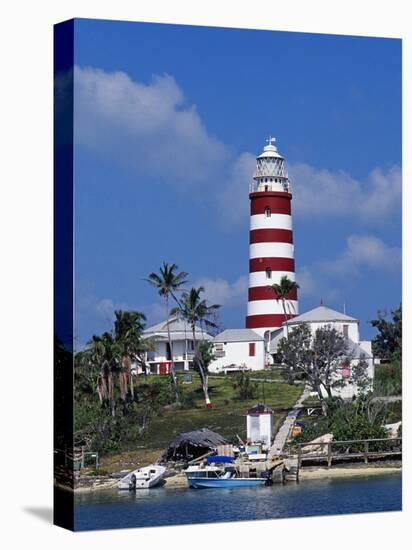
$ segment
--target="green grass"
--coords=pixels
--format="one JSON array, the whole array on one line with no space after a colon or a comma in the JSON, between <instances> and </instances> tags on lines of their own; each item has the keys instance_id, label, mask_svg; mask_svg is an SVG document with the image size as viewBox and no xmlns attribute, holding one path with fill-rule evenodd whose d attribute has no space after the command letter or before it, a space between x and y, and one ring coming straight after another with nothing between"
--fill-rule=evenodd
<instances>
[{"instance_id":1,"label":"green grass","mask_svg":"<svg viewBox=\"0 0 412 550\"><path fill-rule=\"evenodd\" d=\"M263 402L263 383L258 383L258 394L255 398L247 400L238 400L233 385L233 378L229 376L210 379L209 390L213 408L206 410L198 375L193 374L193 383L186 385L179 385L182 403L190 396L194 405L190 408L171 409L167 408L154 416L151 420L143 439L145 445L151 448L165 448L177 433L206 427L219 433L231 441L236 442L236 433L243 439L246 439L246 413L249 408L258 402ZM302 386L291 386L286 383L266 383L264 388L265 402L275 410L274 421L276 428L284 417L287 409L295 403L302 391Z\"/></svg>"},{"instance_id":2,"label":"green grass","mask_svg":"<svg viewBox=\"0 0 412 550\"><path fill-rule=\"evenodd\" d=\"M236 433L244 440L246 439L246 413L249 408L259 402L266 402L274 411L274 426L275 432L290 408L296 402L303 390L303 385L290 385L280 382L257 382L258 391L254 399L242 400L237 398L236 391L233 387L234 376L212 377L209 382L209 390L213 408L206 410L199 377L197 373L192 373L192 384L182 384L183 376L178 375L179 382L180 406L167 405L159 406L149 421L143 434L139 434L138 428L144 405L143 401L137 404L128 416L111 419L117 423L113 433L108 431L115 444L100 449L100 468L112 472L138 465L148 464L158 459L177 433L203 428L208 428L221 434L231 442L238 443ZM101 429L106 420L110 420L97 402L97 396L88 396L87 402L76 404L78 430L90 426ZM148 394L148 385L161 384L163 396L170 392L170 376L140 376L136 385L136 395ZM102 435L105 442L105 431Z\"/></svg>"}]
</instances>

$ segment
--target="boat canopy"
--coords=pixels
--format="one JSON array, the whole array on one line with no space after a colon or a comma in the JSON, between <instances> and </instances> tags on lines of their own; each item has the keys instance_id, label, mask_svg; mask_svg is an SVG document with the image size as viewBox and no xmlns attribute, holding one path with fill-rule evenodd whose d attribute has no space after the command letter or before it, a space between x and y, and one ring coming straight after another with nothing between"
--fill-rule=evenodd
<instances>
[{"instance_id":1,"label":"boat canopy","mask_svg":"<svg viewBox=\"0 0 412 550\"><path fill-rule=\"evenodd\" d=\"M208 456L207 459L208 463L232 463L234 462L234 458L230 456L216 455L214 456Z\"/></svg>"}]
</instances>

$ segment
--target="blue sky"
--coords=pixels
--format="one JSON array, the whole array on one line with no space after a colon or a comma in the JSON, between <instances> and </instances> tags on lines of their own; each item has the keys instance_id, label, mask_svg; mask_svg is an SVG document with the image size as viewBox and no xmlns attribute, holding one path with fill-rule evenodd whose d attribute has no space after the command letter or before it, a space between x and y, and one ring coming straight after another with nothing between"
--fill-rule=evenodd
<instances>
[{"instance_id":1,"label":"blue sky","mask_svg":"<svg viewBox=\"0 0 412 550\"><path fill-rule=\"evenodd\" d=\"M163 316L161 301L143 279L165 260L190 273L190 284L206 286L208 299L221 304L221 323L227 327L243 327L246 313L248 262L248 186L254 167L254 157L260 153L269 133L277 137L277 146L286 159L293 187L293 218L297 277L300 287L300 312L318 305L321 298L328 305L360 318L363 338L374 334L367 322L376 315L376 310L395 307L401 299L401 40L89 20L75 21L75 121L76 339L81 346L94 334L110 328L115 308L133 308L146 312L149 322L158 322Z\"/></svg>"}]
</instances>

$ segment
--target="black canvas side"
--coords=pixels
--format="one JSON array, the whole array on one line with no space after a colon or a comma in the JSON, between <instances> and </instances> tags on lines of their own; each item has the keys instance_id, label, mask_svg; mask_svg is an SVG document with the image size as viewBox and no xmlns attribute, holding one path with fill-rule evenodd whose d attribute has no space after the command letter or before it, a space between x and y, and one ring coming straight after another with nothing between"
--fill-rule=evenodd
<instances>
[{"instance_id":1,"label":"black canvas side","mask_svg":"<svg viewBox=\"0 0 412 550\"><path fill-rule=\"evenodd\" d=\"M74 50L74 21L71 20L54 25L54 524L72 530L74 529L74 500L73 437L73 249L73 76Z\"/></svg>"}]
</instances>

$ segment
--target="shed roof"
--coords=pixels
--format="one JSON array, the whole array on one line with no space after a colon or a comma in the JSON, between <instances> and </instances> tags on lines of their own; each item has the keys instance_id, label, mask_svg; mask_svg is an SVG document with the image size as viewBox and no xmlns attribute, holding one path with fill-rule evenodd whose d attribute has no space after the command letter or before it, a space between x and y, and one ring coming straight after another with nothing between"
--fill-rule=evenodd
<instances>
[{"instance_id":1,"label":"shed roof","mask_svg":"<svg viewBox=\"0 0 412 550\"><path fill-rule=\"evenodd\" d=\"M264 341L264 338L254 331L250 329L227 329L215 336L213 340L215 343L228 342L243 342Z\"/></svg>"},{"instance_id":2,"label":"shed roof","mask_svg":"<svg viewBox=\"0 0 412 550\"><path fill-rule=\"evenodd\" d=\"M223 436L206 428L203 428L188 432L184 432L178 433L169 445L164 454L162 459L170 459L174 456L176 452L179 453L187 454L188 446L198 448L200 452L205 449L212 450L221 445L226 445L228 442Z\"/></svg>"},{"instance_id":3,"label":"shed roof","mask_svg":"<svg viewBox=\"0 0 412 550\"><path fill-rule=\"evenodd\" d=\"M254 406L250 408L247 412L248 415L253 414L272 414L273 410L268 406L267 405L262 403L259 403Z\"/></svg>"}]
</instances>

